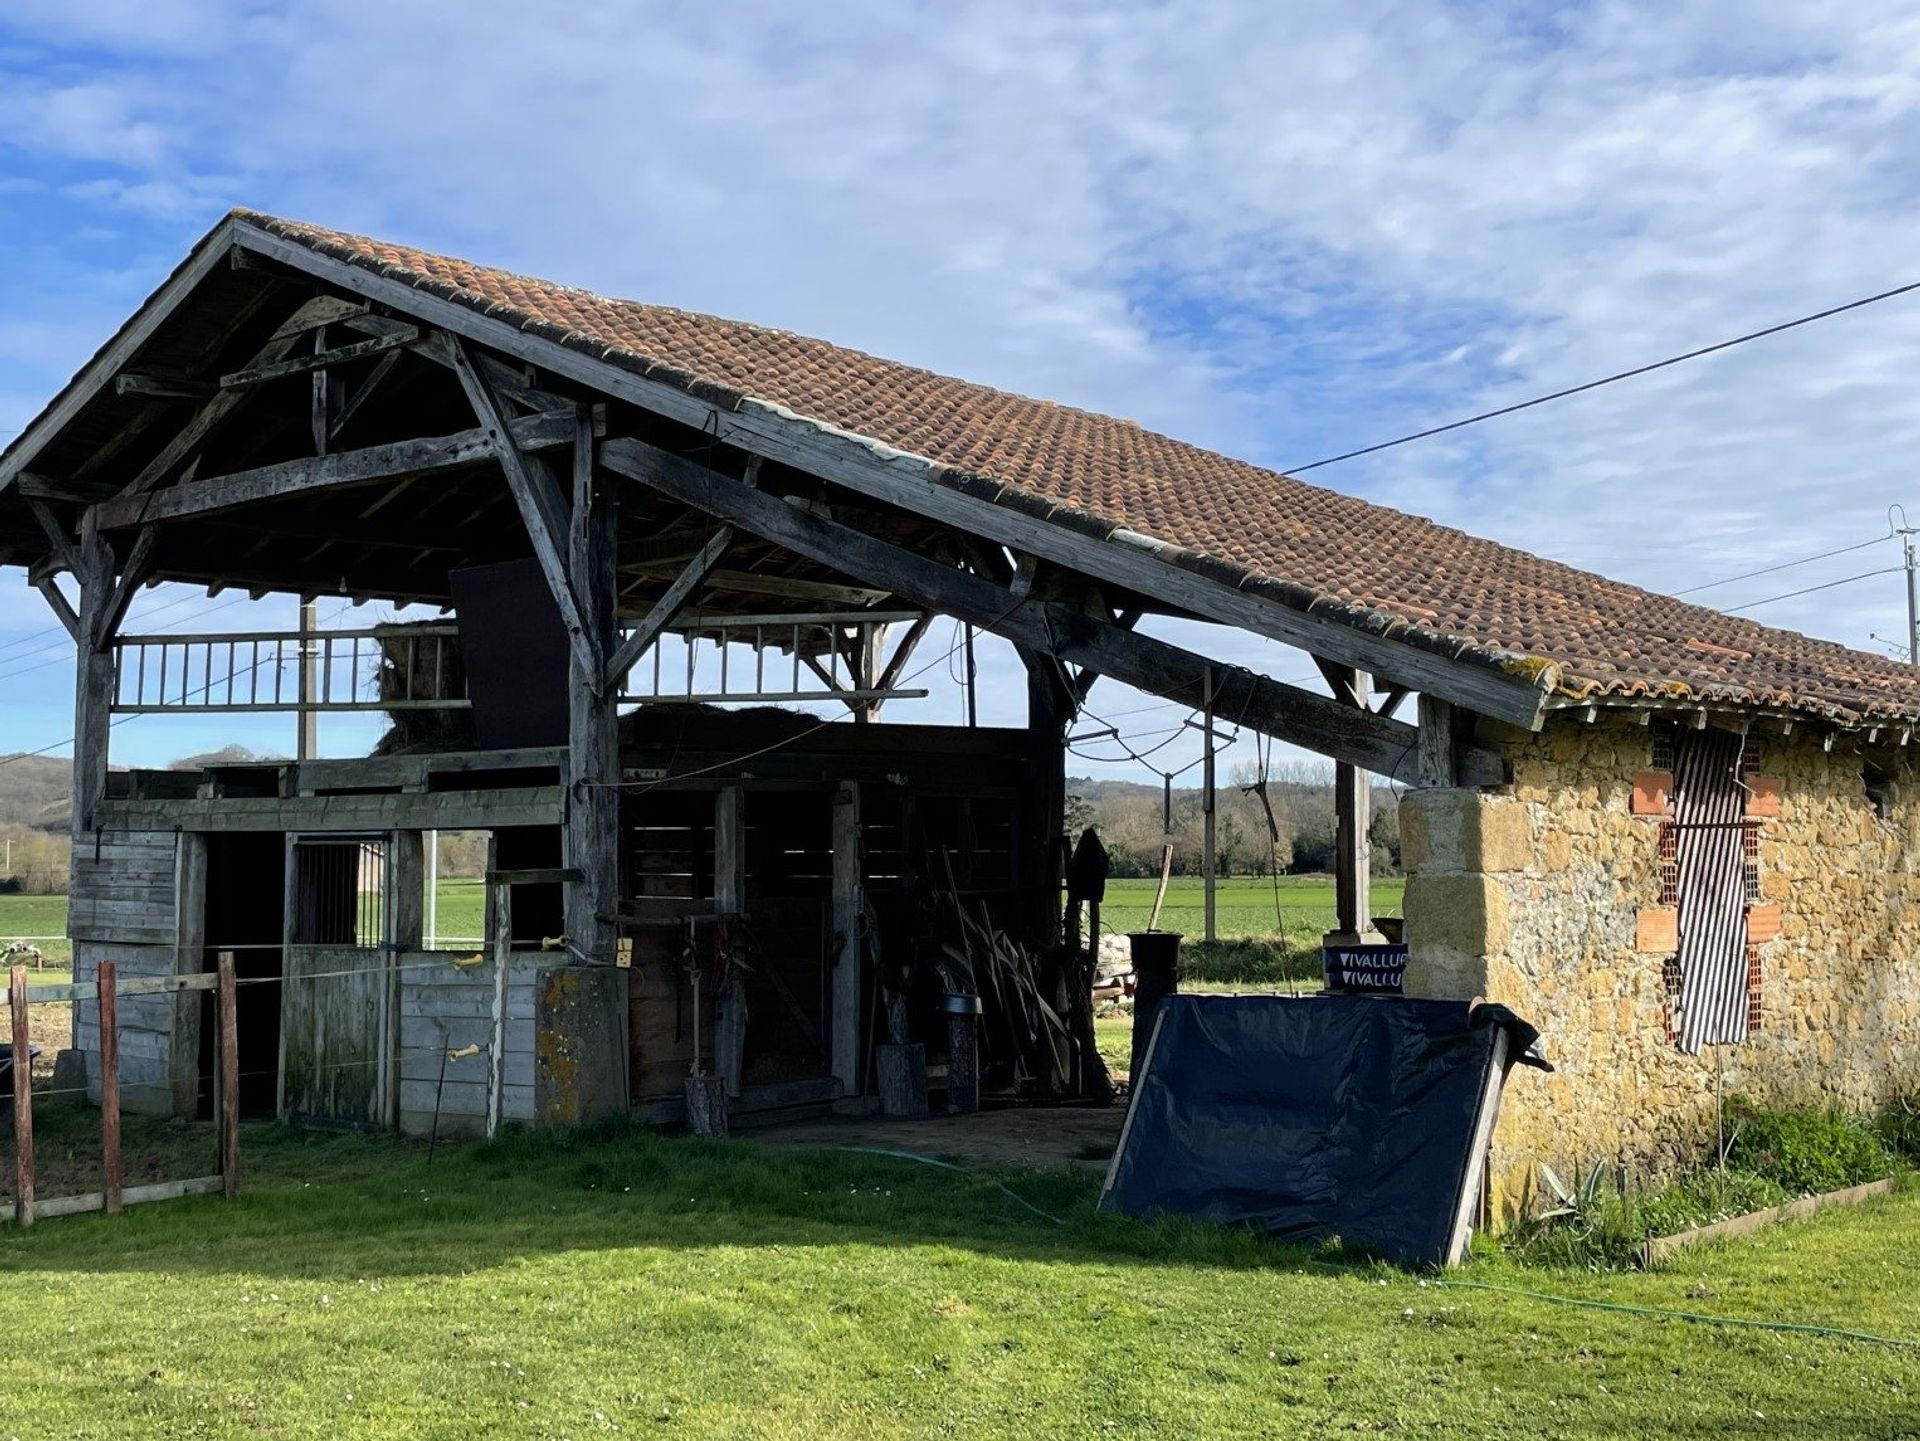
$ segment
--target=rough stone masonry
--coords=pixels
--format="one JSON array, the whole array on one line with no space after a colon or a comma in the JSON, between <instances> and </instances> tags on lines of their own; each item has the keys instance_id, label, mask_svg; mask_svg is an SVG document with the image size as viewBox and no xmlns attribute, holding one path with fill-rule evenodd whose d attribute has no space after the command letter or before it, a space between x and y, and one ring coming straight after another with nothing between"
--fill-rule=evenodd
<instances>
[{"instance_id":1,"label":"rough stone masonry","mask_svg":"<svg viewBox=\"0 0 1920 1441\"><path fill-rule=\"evenodd\" d=\"M1495 1139L1492 1175L1496 1215L1510 1217L1531 1203L1540 1161L1561 1172L1606 1161L1645 1178L1667 1174L1701 1156L1714 1132L1717 1064L1719 1091L1782 1104L1836 1103L1867 1112L1920 1089L1920 790L1908 764L1842 735L1830 749L1816 732L1754 733L1743 777L1758 843L1748 917L1754 1029L1749 1041L1684 1055L1673 1037L1675 927L1671 871L1662 883L1661 822L1670 816L1670 775L1656 768L1658 727L1623 715L1585 723L1568 716L1533 734L1506 732L1514 783L1494 790L1415 790L1402 799L1410 995L1500 1000L1539 1026L1556 1073L1514 1072Z\"/></svg>"}]
</instances>

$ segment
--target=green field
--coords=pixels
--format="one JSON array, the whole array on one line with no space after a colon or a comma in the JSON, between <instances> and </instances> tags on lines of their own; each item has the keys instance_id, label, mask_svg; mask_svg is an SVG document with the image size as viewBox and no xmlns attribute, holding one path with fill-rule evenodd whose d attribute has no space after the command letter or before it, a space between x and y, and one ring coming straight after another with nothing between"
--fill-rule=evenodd
<instances>
[{"instance_id":1,"label":"green field","mask_svg":"<svg viewBox=\"0 0 1920 1441\"><path fill-rule=\"evenodd\" d=\"M690 1437L1223 1437L1385 1432L1466 1436L1894 1436L1920 1425L1920 1353L1831 1337L1712 1326L1449 1286L1392 1269L1333 1265L1233 1232L1097 1216L1092 1176L956 1173L880 1157L622 1134L596 1138L510 1136L494 1147L442 1150L430 1170L418 1144L267 1129L246 1134L247 1186L238 1204L204 1198L0 1231L0 1324L22 1341L0 1351L1 1436L434 1437L668 1434ZM1660 1273L1591 1275L1525 1271L1494 1257L1457 1279L1633 1305L1920 1337L1920 1189L1784 1227L1724 1249L1700 1248ZM1035 1215L997 1188L999 1182L1064 1225Z\"/></svg>"},{"instance_id":2,"label":"green field","mask_svg":"<svg viewBox=\"0 0 1920 1441\"><path fill-rule=\"evenodd\" d=\"M1330 878L1314 876L1281 878L1278 911L1271 880L1238 876L1220 881L1217 904L1218 933L1224 938L1274 938L1283 932L1292 943L1314 943L1333 923L1334 894ZM60 896L0 895L0 944L15 937L57 937L65 930L66 900ZM484 909L484 886L479 880L443 880L438 887L438 935L472 939L479 937ZM1102 917L1103 928L1116 931L1144 928L1157 882L1144 877L1110 880ZM1159 926L1198 938L1204 929L1203 887L1197 877L1174 877ZM1397 878L1381 878L1373 886L1375 913L1398 915L1403 883ZM65 941L39 942L49 954L65 962L70 954Z\"/></svg>"}]
</instances>

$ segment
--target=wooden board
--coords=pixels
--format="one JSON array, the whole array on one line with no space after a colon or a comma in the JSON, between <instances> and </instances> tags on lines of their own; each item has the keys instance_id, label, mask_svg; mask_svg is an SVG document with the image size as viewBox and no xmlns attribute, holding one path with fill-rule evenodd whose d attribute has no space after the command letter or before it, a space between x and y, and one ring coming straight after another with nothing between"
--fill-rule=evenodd
<instances>
[{"instance_id":1,"label":"wooden board","mask_svg":"<svg viewBox=\"0 0 1920 1441\"><path fill-rule=\"evenodd\" d=\"M388 1002L388 962L381 952L369 950L298 945L287 947L282 1015L283 1111L288 1117L373 1127L380 1123L383 1012Z\"/></svg>"}]
</instances>

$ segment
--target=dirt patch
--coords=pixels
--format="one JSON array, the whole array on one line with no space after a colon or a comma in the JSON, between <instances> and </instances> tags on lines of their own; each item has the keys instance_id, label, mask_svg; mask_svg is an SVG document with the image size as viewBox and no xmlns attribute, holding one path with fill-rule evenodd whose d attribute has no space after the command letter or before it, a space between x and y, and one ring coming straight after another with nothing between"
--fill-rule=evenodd
<instances>
[{"instance_id":1,"label":"dirt patch","mask_svg":"<svg viewBox=\"0 0 1920 1441\"><path fill-rule=\"evenodd\" d=\"M103 1183L99 1111L91 1107L54 1105L42 1102L35 1105L34 1128L35 1193L40 1199L98 1191ZM123 1184L129 1186L206 1176L217 1171L218 1135L213 1125L165 1118L125 1116L122 1127ZM10 1213L14 1178L14 1151L10 1113L0 1133L0 1207Z\"/></svg>"}]
</instances>

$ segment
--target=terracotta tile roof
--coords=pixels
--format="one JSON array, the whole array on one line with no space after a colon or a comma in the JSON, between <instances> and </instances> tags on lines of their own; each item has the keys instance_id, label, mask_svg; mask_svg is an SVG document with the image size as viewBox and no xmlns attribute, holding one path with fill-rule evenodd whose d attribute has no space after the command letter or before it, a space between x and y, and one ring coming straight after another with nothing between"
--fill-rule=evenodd
<instances>
[{"instance_id":1,"label":"terracotta tile roof","mask_svg":"<svg viewBox=\"0 0 1920 1441\"><path fill-rule=\"evenodd\" d=\"M1920 718L1920 682L1911 668L1886 658L1691 605L1188 445L1127 422L942 376L792 333L593 293L388 243L242 211L236 217L347 263L376 270L602 359L732 407L753 398L936 462L948 483L1100 533L1123 527L1184 548L1173 560L1235 585L1467 660L1529 672L1557 665L1556 690L1573 697L1641 697L1787 708L1840 719Z\"/></svg>"}]
</instances>

